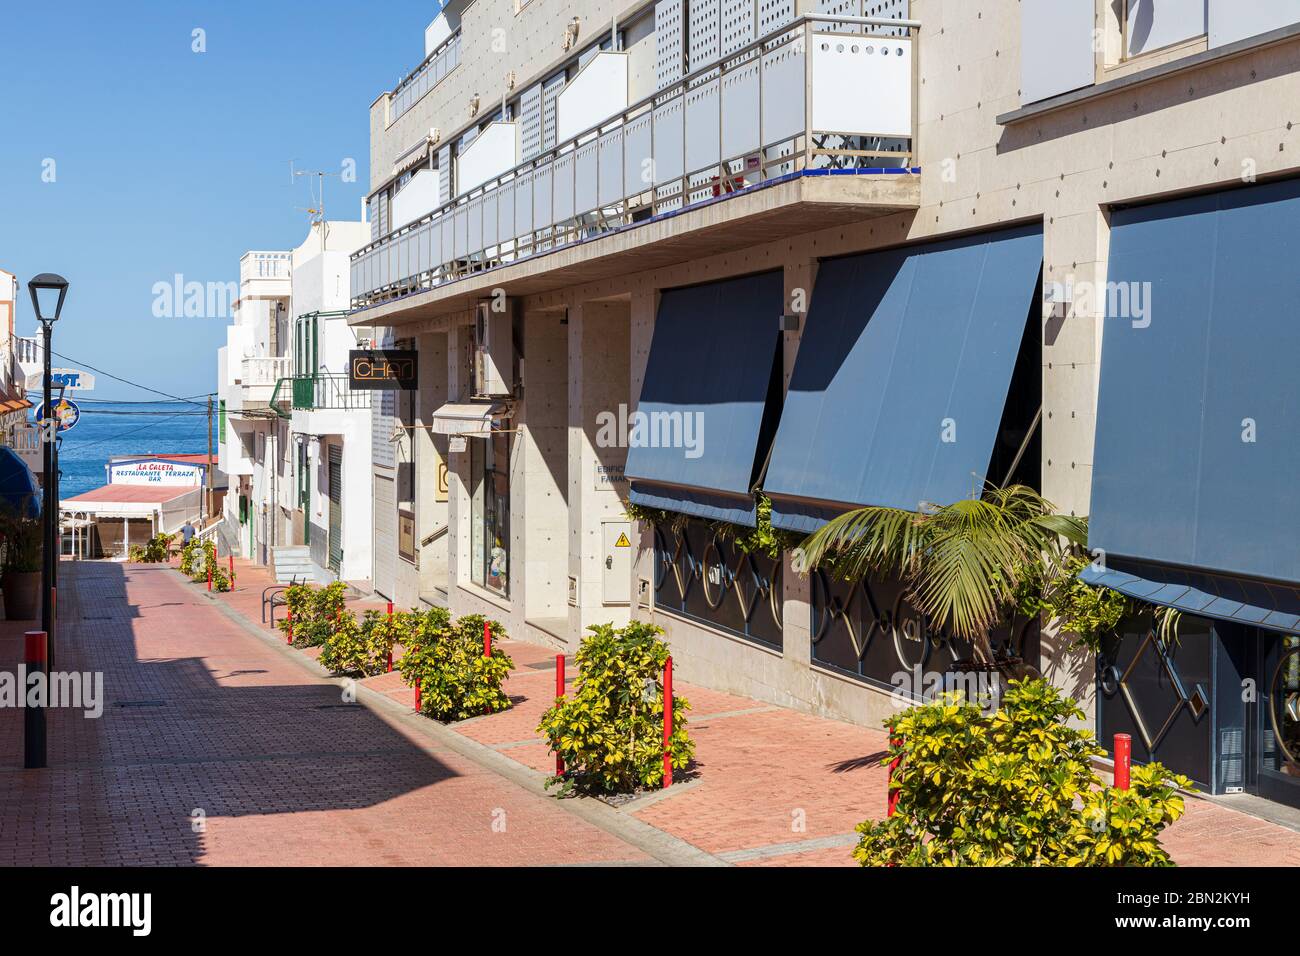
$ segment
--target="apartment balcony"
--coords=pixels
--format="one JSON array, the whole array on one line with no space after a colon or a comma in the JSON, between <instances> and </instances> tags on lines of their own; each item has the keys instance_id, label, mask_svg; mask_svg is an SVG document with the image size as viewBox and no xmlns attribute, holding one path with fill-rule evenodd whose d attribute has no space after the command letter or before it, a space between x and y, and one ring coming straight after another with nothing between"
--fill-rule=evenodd
<instances>
[{"instance_id":1,"label":"apartment balcony","mask_svg":"<svg viewBox=\"0 0 1300 956\"><path fill-rule=\"evenodd\" d=\"M291 360L286 355L273 357L252 357L243 359L240 382L241 410L247 413L271 413L272 403L279 381L289 375Z\"/></svg>"},{"instance_id":2,"label":"apartment balcony","mask_svg":"<svg viewBox=\"0 0 1300 956\"><path fill-rule=\"evenodd\" d=\"M458 28L432 51L419 66L404 78L391 93L388 122L394 122L407 111L427 93L436 86L460 63L461 47L461 32Z\"/></svg>"},{"instance_id":3,"label":"apartment balcony","mask_svg":"<svg viewBox=\"0 0 1300 956\"><path fill-rule=\"evenodd\" d=\"M251 280L288 280L291 276L292 253L288 252L274 251L250 251L243 254L240 261L240 277L241 283Z\"/></svg>"},{"instance_id":4,"label":"apartment balcony","mask_svg":"<svg viewBox=\"0 0 1300 956\"><path fill-rule=\"evenodd\" d=\"M369 421L371 405L371 391L351 389L348 376L343 373L318 373L284 379L277 385L277 394L272 401L272 405L282 417L291 418L293 431L301 434L320 435L343 435ZM289 405L291 412L279 411L283 405ZM282 399L287 394L289 398L287 402Z\"/></svg>"},{"instance_id":5,"label":"apartment balcony","mask_svg":"<svg viewBox=\"0 0 1300 956\"><path fill-rule=\"evenodd\" d=\"M594 117L552 148L522 163L502 162L486 177L474 155L472 188L464 190L467 166L457 164L455 199L357 251L352 258L353 324L396 324L463 309L494 287L516 296L695 259L811 231L918 209L919 169L915 167L918 22L868 17L805 15L682 76L643 101L610 113L609 80L591 62L568 83L559 104L560 130L576 128L564 114ZM617 69L616 51L596 57Z\"/></svg>"},{"instance_id":6,"label":"apartment balcony","mask_svg":"<svg viewBox=\"0 0 1300 956\"><path fill-rule=\"evenodd\" d=\"M44 364L43 345L38 337L14 337L13 341L14 379L15 383L29 389L42 388Z\"/></svg>"}]
</instances>

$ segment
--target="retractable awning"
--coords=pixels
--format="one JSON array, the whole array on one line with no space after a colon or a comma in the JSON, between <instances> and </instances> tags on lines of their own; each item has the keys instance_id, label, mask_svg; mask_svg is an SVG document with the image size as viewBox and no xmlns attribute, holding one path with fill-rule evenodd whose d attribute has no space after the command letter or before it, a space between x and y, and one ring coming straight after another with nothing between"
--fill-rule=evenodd
<instances>
[{"instance_id":1,"label":"retractable awning","mask_svg":"<svg viewBox=\"0 0 1300 956\"><path fill-rule=\"evenodd\" d=\"M1019 349L1034 298L1042 262L1042 228L1034 225L971 237L828 260L821 265L763 489L773 500L772 525L792 531L811 532L845 509L869 505L917 510L979 495L989 467Z\"/></svg>"},{"instance_id":2,"label":"retractable awning","mask_svg":"<svg viewBox=\"0 0 1300 956\"><path fill-rule=\"evenodd\" d=\"M752 276L667 291L662 294L639 402L628 423L626 472L633 504L709 519L753 526L756 520L753 492L779 413L781 394L779 351L784 282L780 270Z\"/></svg>"},{"instance_id":3,"label":"retractable awning","mask_svg":"<svg viewBox=\"0 0 1300 956\"><path fill-rule=\"evenodd\" d=\"M1300 379L1295 372L1300 336L1293 309L1300 298L1300 181L1287 181L1113 212L1106 319L1104 328L1092 487L1089 543L1106 554L1108 567L1125 558L1131 575L1157 583L1165 582L1164 567L1185 568L1201 582L1174 581L1207 595L1242 603L1228 618L1291 630L1293 613L1273 599L1277 583L1300 582L1300 496L1294 487L1300 470ZM1224 617L1221 605L1158 588L1143 597L1209 617ZM1288 618L1276 623L1280 606ZM1119 590L1141 587L1128 581Z\"/></svg>"},{"instance_id":4,"label":"retractable awning","mask_svg":"<svg viewBox=\"0 0 1300 956\"><path fill-rule=\"evenodd\" d=\"M492 430L492 424L495 419L507 417L508 407L505 403L484 403L447 403L437 409L433 417L431 431L436 434L455 435L488 435Z\"/></svg>"}]
</instances>

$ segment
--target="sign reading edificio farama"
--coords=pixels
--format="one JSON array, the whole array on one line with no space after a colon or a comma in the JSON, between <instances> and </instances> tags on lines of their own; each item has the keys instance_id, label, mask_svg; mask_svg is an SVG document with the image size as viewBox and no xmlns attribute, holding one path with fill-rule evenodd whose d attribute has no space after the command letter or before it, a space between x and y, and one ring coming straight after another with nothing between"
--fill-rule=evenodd
<instances>
[{"instance_id":1,"label":"sign reading edificio farama","mask_svg":"<svg viewBox=\"0 0 1300 956\"><path fill-rule=\"evenodd\" d=\"M351 350L349 354L349 386L355 390L413 390L417 388L417 352L413 350Z\"/></svg>"}]
</instances>

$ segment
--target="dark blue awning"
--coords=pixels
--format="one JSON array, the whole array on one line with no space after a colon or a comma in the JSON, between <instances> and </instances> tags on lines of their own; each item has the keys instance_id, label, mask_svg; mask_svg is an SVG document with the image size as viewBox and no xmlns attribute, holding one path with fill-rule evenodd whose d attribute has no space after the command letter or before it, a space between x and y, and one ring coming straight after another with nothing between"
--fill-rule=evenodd
<instances>
[{"instance_id":1,"label":"dark blue awning","mask_svg":"<svg viewBox=\"0 0 1300 956\"><path fill-rule=\"evenodd\" d=\"M755 508L752 494L780 407L779 347L784 284L782 272L774 272L663 292L640 398L628 430L629 449L626 466L632 504L710 519L754 526Z\"/></svg>"},{"instance_id":2,"label":"dark blue awning","mask_svg":"<svg viewBox=\"0 0 1300 956\"><path fill-rule=\"evenodd\" d=\"M1080 574L1080 579L1091 585L1108 587L1129 596L1155 604L1174 608L1191 615L1271 629L1290 634L1300 632L1300 589L1280 584L1257 581L1193 570L1108 558L1110 564L1104 569L1092 564Z\"/></svg>"},{"instance_id":3,"label":"dark blue awning","mask_svg":"<svg viewBox=\"0 0 1300 956\"><path fill-rule=\"evenodd\" d=\"M0 509L32 518L39 517L41 510L41 489L28 466L14 450L6 446L0 446Z\"/></svg>"},{"instance_id":4,"label":"dark blue awning","mask_svg":"<svg viewBox=\"0 0 1300 956\"><path fill-rule=\"evenodd\" d=\"M1296 373L1300 328L1294 313L1300 292L1300 181L1287 181L1113 212L1092 486L1090 544L1105 553L1110 566L1120 557L1254 580L1300 582L1300 492L1300 377ZM1156 603L1174 604L1163 592Z\"/></svg>"},{"instance_id":5,"label":"dark blue awning","mask_svg":"<svg viewBox=\"0 0 1300 956\"><path fill-rule=\"evenodd\" d=\"M1042 263L1042 229L1036 225L956 240L908 247L825 261L821 265L764 486L773 503L774 526L808 533L847 508L870 505L920 510L928 503L944 504L981 494Z\"/></svg>"}]
</instances>

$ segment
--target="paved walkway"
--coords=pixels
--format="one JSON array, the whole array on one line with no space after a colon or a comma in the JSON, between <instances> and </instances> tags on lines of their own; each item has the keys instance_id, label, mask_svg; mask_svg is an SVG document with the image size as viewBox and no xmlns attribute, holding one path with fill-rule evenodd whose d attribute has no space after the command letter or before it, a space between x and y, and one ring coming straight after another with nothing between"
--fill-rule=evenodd
<instances>
[{"instance_id":1,"label":"paved walkway","mask_svg":"<svg viewBox=\"0 0 1300 956\"><path fill-rule=\"evenodd\" d=\"M0 711L0 863L399 864L703 863L850 866L854 824L884 811L886 774L878 765L884 734L689 685L677 686L690 703L698 766L679 785L616 810L594 800L554 800L540 785L555 760L534 730L554 691L554 652L518 641L502 641L517 667L506 688L515 706L507 712L446 727L411 714L412 694L395 672L359 682L364 707L343 703L338 684L322 678L310 652L288 649L259 621L261 588L271 581L266 570L240 561L237 590L214 597L163 566L79 564L64 589L60 669L94 667L104 670L108 705L100 721L58 711L51 718L50 770L21 772L21 716ZM1165 841L1180 863L1206 865L1300 865L1300 833L1195 798ZM0 629L0 668L11 668L19 652L18 641ZM357 610L383 603L352 602Z\"/></svg>"}]
</instances>

